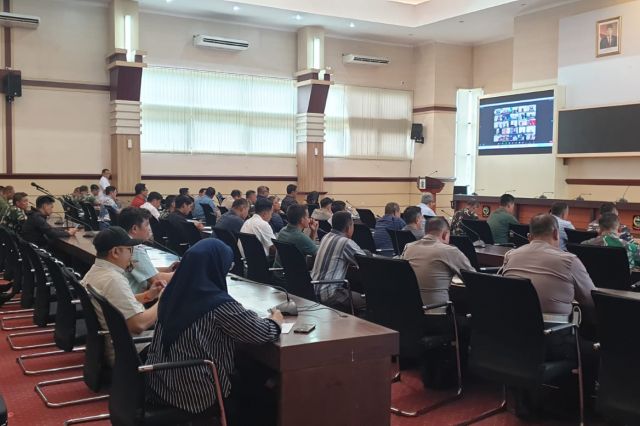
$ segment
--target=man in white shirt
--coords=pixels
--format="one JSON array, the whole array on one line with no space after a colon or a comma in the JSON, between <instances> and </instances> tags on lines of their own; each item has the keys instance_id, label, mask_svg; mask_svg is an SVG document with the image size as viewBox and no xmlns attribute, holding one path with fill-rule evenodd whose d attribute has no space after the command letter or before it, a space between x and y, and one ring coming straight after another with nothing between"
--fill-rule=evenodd
<instances>
[{"instance_id":1,"label":"man in white shirt","mask_svg":"<svg viewBox=\"0 0 640 426\"><path fill-rule=\"evenodd\" d=\"M416 206L420 208L423 216L437 216L433 209L436 207L433 195L429 193L422 194L421 203Z\"/></svg>"},{"instance_id":2,"label":"man in white shirt","mask_svg":"<svg viewBox=\"0 0 640 426\"><path fill-rule=\"evenodd\" d=\"M99 219L102 221L107 221L107 222L111 221L108 210L105 207L110 207L114 209L118 212L120 211L120 206L117 200L117 188L113 186L108 186L105 190L101 199L100 198L100 203L102 206Z\"/></svg>"},{"instance_id":3,"label":"man in white shirt","mask_svg":"<svg viewBox=\"0 0 640 426\"><path fill-rule=\"evenodd\" d=\"M161 204L163 198L161 194L157 192L153 191L148 194L147 199L145 203L141 205L141 208L149 211L153 217L157 220L161 219L160 218L159 208Z\"/></svg>"},{"instance_id":4,"label":"man in white shirt","mask_svg":"<svg viewBox=\"0 0 640 426\"><path fill-rule=\"evenodd\" d=\"M551 215L555 217L558 223L559 239L559 245L561 250L566 251L566 247L568 240L566 229L575 229L574 225L568 220L569 211L569 207L567 203L563 202L555 202L552 206L550 211Z\"/></svg>"},{"instance_id":5,"label":"man in white shirt","mask_svg":"<svg viewBox=\"0 0 640 426\"><path fill-rule=\"evenodd\" d=\"M255 214L242 225L241 232L246 233L257 235L256 236L263 246L266 256L275 255L276 250L272 240L276 238L274 233L269 223L273 213L273 203L269 200L265 198L259 198L255 204ZM240 250L242 251L241 245L239 242Z\"/></svg>"},{"instance_id":6,"label":"man in white shirt","mask_svg":"<svg viewBox=\"0 0 640 426\"><path fill-rule=\"evenodd\" d=\"M111 173L109 169L103 169L102 171L102 175L99 181L99 185L102 193L109 186L111 186L110 180L111 178Z\"/></svg>"},{"instance_id":7,"label":"man in white shirt","mask_svg":"<svg viewBox=\"0 0 640 426\"><path fill-rule=\"evenodd\" d=\"M157 318L157 304L146 310L142 303L147 303L157 299L163 288L162 284L159 282L146 291L134 296L124 271L131 269L131 263L134 246L141 244L143 241L130 238L125 230L117 226L113 226L102 231L95 237L93 243L96 249L96 258L95 262L82 281L83 286L91 285L98 293L104 297L122 313L126 320L128 330L134 336L139 335L153 326ZM110 338L106 335L105 342L105 356L109 364L113 365L115 358L115 353ZM96 300L92 301L101 326L104 330L108 329L102 310Z\"/></svg>"}]
</instances>

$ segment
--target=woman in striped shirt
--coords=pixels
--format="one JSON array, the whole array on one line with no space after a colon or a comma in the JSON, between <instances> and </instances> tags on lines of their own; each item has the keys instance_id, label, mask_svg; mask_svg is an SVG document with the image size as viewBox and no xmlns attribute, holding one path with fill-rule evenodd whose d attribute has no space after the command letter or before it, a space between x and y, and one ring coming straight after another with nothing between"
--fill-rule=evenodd
<instances>
[{"instance_id":1,"label":"woman in striped shirt","mask_svg":"<svg viewBox=\"0 0 640 426\"><path fill-rule=\"evenodd\" d=\"M154 337L149 349L147 363L173 362L194 359L209 359L216 364L223 393L226 399L229 395L231 388L230 376L234 367L234 342L261 344L275 340L279 337L282 315L276 310L269 319L262 319L254 312L247 310L227 293L226 275L232 264L233 254L230 248L219 240L210 238L200 241L187 251L172 279L159 301L158 316ZM157 371L147 377L149 402L173 406L192 413L201 413L213 408L216 403L212 373L207 366Z\"/></svg>"}]
</instances>

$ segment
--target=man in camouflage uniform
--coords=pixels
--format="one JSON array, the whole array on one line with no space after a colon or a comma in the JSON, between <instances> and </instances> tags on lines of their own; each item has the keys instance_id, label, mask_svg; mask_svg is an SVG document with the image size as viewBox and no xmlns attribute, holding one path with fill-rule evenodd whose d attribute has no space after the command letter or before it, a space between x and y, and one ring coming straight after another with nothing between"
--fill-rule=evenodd
<instances>
[{"instance_id":1,"label":"man in camouflage uniform","mask_svg":"<svg viewBox=\"0 0 640 426\"><path fill-rule=\"evenodd\" d=\"M466 235L465 230L461 220L477 220L479 219L476 211L479 206L478 201L474 199L470 199L467 203L467 205L464 209L456 211L453 217L451 224L451 234L456 235Z\"/></svg>"},{"instance_id":2,"label":"man in camouflage uniform","mask_svg":"<svg viewBox=\"0 0 640 426\"><path fill-rule=\"evenodd\" d=\"M5 215L4 224L17 233L20 233L22 225L27 218L26 213L29 208L29 204L28 195L23 192L17 192L13 197L13 206L10 207L6 216Z\"/></svg>"}]
</instances>

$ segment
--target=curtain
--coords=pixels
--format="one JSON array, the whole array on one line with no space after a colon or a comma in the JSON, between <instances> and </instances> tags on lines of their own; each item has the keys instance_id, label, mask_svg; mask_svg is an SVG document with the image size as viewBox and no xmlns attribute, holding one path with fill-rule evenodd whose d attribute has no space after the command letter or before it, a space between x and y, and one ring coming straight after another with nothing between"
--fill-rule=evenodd
<instances>
[{"instance_id":1,"label":"curtain","mask_svg":"<svg viewBox=\"0 0 640 426\"><path fill-rule=\"evenodd\" d=\"M413 155L413 144L410 138L412 115L412 92L365 87L340 85L336 84L330 88L325 111L326 136L325 153L327 157L341 157L383 159L411 159Z\"/></svg>"},{"instance_id":2,"label":"curtain","mask_svg":"<svg viewBox=\"0 0 640 426\"><path fill-rule=\"evenodd\" d=\"M479 99L483 94L483 89L460 89L457 93L456 110L455 159L455 167L456 185L468 185L468 193L473 193L475 190L475 180L477 141L478 136L479 104Z\"/></svg>"},{"instance_id":3,"label":"curtain","mask_svg":"<svg viewBox=\"0 0 640 426\"><path fill-rule=\"evenodd\" d=\"M141 148L143 152L284 155L292 157L295 153L296 86L293 80L205 71L152 67L143 70L141 96L142 122Z\"/></svg>"}]
</instances>

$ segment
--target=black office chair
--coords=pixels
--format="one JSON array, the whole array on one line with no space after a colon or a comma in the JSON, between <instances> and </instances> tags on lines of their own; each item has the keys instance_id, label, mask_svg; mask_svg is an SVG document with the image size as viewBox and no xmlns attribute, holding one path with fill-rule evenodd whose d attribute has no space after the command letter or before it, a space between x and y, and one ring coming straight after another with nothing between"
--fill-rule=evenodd
<instances>
[{"instance_id":1,"label":"black office chair","mask_svg":"<svg viewBox=\"0 0 640 426\"><path fill-rule=\"evenodd\" d=\"M351 289L348 280L312 280L311 276L307 267L307 263L305 257L294 245L276 240L272 240L275 245L284 271L285 287L289 293L309 300L313 300L319 302L314 290L314 286L343 284L351 296ZM354 309L351 297L349 297L352 316L354 313Z\"/></svg>"},{"instance_id":2,"label":"black office chair","mask_svg":"<svg viewBox=\"0 0 640 426\"><path fill-rule=\"evenodd\" d=\"M359 247L372 253L378 254L394 252L394 249L377 249L373 237L371 229L365 225L354 223L354 231L352 237L353 240Z\"/></svg>"},{"instance_id":3,"label":"black office chair","mask_svg":"<svg viewBox=\"0 0 640 426\"><path fill-rule=\"evenodd\" d=\"M584 241L597 237L598 233L594 231L585 231L569 229L565 229L566 233L567 233L568 243L576 244L580 244Z\"/></svg>"},{"instance_id":4,"label":"black office chair","mask_svg":"<svg viewBox=\"0 0 640 426\"><path fill-rule=\"evenodd\" d=\"M219 208L221 215L222 215L228 212L228 209L225 207L221 206L217 207Z\"/></svg>"},{"instance_id":5,"label":"black office chair","mask_svg":"<svg viewBox=\"0 0 640 426\"><path fill-rule=\"evenodd\" d=\"M605 288L630 291L637 286L632 285L629 264L626 250L621 247L614 247L594 246L582 244L567 244L567 250L577 255L587 270L595 286L601 288Z\"/></svg>"},{"instance_id":6,"label":"black office chair","mask_svg":"<svg viewBox=\"0 0 640 426\"><path fill-rule=\"evenodd\" d=\"M250 280L266 284L271 284L273 281L273 277L271 272L274 268L270 268L268 259L264 251L263 245L254 234L242 233L238 233L238 237L242 245L244 256L246 263L246 277Z\"/></svg>"},{"instance_id":7,"label":"black office chair","mask_svg":"<svg viewBox=\"0 0 640 426\"><path fill-rule=\"evenodd\" d=\"M118 226L119 214L117 210L114 207L106 205L102 207L104 207L109 215L109 224L112 226Z\"/></svg>"},{"instance_id":8,"label":"black office chair","mask_svg":"<svg viewBox=\"0 0 640 426\"><path fill-rule=\"evenodd\" d=\"M529 231L529 225L523 224L508 224L508 239L509 243L512 243L515 247L519 247L525 245L529 243L528 237Z\"/></svg>"},{"instance_id":9,"label":"black office chair","mask_svg":"<svg viewBox=\"0 0 640 426\"><path fill-rule=\"evenodd\" d=\"M211 369L214 382L215 395L218 402L220 420L222 425L226 426L226 419L222 393L216 366L212 361L204 359L196 359L165 363L144 365L141 361L123 315L119 310L92 288L89 284L87 288L92 298L98 302L102 310L116 354L112 376L111 391L109 399L109 410L111 423L116 426L137 426L170 425L188 423L194 421L213 421L215 416L209 413L203 414L193 414L174 407L153 405L145 400L146 388L143 374L152 374L157 371L180 368L190 368L200 366L205 366Z\"/></svg>"},{"instance_id":10,"label":"black office chair","mask_svg":"<svg viewBox=\"0 0 640 426\"><path fill-rule=\"evenodd\" d=\"M215 237L219 239L229 246L232 250L234 255L234 264L230 272L236 275L240 276L244 276L245 267L243 258L238 247L238 242L236 236L232 232L222 228L214 227L213 229Z\"/></svg>"},{"instance_id":11,"label":"black office chair","mask_svg":"<svg viewBox=\"0 0 640 426\"><path fill-rule=\"evenodd\" d=\"M459 424L468 425L490 417L506 410L506 386L533 391L537 390L543 385L571 375L573 370L577 368L580 406L580 421L584 425L582 382L582 369L577 325L571 323L561 324L545 329L538 296L529 279L512 278L467 271L462 271L462 277L470 294L471 306L471 338L469 360L469 368L476 374L488 380L502 384L504 397L502 403L499 407ZM546 336L563 331L571 331L575 339L577 357L575 361L567 359L548 361L546 357Z\"/></svg>"},{"instance_id":12,"label":"black office chair","mask_svg":"<svg viewBox=\"0 0 640 426\"><path fill-rule=\"evenodd\" d=\"M100 229L99 227L98 216L94 207L91 203L82 202L81 207L84 214L84 218L83 222L90 225L91 230L95 231L99 231Z\"/></svg>"},{"instance_id":13,"label":"black office chair","mask_svg":"<svg viewBox=\"0 0 640 426\"><path fill-rule=\"evenodd\" d=\"M400 358L418 358L426 351L444 347L454 346L457 370L457 390L455 394L436 403L410 412L391 407L392 413L409 417L419 416L444 405L462 396L462 375L459 350L458 327L455 318L455 310L451 303L423 306L418 284L412 266L405 260L355 255L365 287L367 303L367 320L398 331L400 335ZM452 334L432 335L425 335L425 315L427 311L448 306L448 313L452 321Z\"/></svg>"},{"instance_id":14,"label":"black office chair","mask_svg":"<svg viewBox=\"0 0 640 426\"><path fill-rule=\"evenodd\" d=\"M459 236L451 235L449 242L450 244L455 246L466 256L473 267L476 271L488 273L497 273L500 268L498 267L480 267L479 264L476 251L470 238L466 236Z\"/></svg>"},{"instance_id":15,"label":"black office chair","mask_svg":"<svg viewBox=\"0 0 640 426\"><path fill-rule=\"evenodd\" d=\"M168 239L168 247L176 252L181 256L194 244L198 242L201 238L200 232L198 230L192 223L173 223L168 220L160 220L160 223L167 235Z\"/></svg>"},{"instance_id":16,"label":"black office chair","mask_svg":"<svg viewBox=\"0 0 640 426\"><path fill-rule=\"evenodd\" d=\"M13 298L22 292L22 273L24 267L17 243L18 237L14 231L9 229L4 226L0 226L0 247L2 248L3 262L4 269L3 274L4 278L11 280L11 288L0 296L0 306L8 306L22 304ZM12 314L28 312L29 311L14 309L13 310L2 312L0 314ZM25 305L20 307L27 308Z\"/></svg>"},{"instance_id":17,"label":"black office chair","mask_svg":"<svg viewBox=\"0 0 640 426\"><path fill-rule=\"evenodd\" d=\"M403 253L405 246L409 243L417 241L415 237L411 231L394 230L390 229L386 229L386 230L390 237L395 253L399 255Z\"/></svg>"},{"instance_id":18,"label":"black office chair","mask_svg":"<svg viewBox=\"0 0 640 426\"><path fill-rule=\"evenodd\" d=\"M39 254L42 258L50 275L52 283L56 292L56 320L54 328L54 343L60 350L41 353L22 355L18 357L17 361L25 375L33 375L64 371L82 368L83 364L73 365L36 370L29 370L25 364L25 360L42 358L80 352L84 352L84 347L79 346L85 344L86 334L86 328L81 307L79 300L74 299L68 281L68 272L63 264L46 252L40 250Z\"/></svg>"},{"instance_id":19,"label":"black office chair","mask_svg":"<svg viewBox=\"0 0 640 426\"><path fill-rule=\"evenodd\" d=\"M155 217L149 216L149 221L152 231L154 240L159 242L166 246L168 237L166 233L165 229Z\"/></svg>"},{"instance_id":20,"label":"black office chair","mask_svg":"<svg viewBox=\"0 0 640 426\"><path fill-rule=\"evenodd\" d=\"M494 240L492 235L491 230L487 222L483 220L473 220L463 219L462 222L465 228L465 232L472 242L478 240L478 238L483 241L487 244L494 244Z\"/></svg>"},{"instance_id":21,"label":"black office chair","mask_svg":"<svg viewBox=\"0 0 640 426\"><path fill-rule=\"evenodd\" d=\"M607 420L622 424L635 425L640 424L640 369L635 368L640 350L640 335L638 327L632 326L640 322L640 299L621 295L616 295L596 290L592 292L597 318L599 340L597 347L600 356L599 379L599 387L596 401L598 410Z\"/></svg>"},{"instance_id":22,"label":"black office chair","mask_svg":"<svg viewBox=\"0 0 640 426\"><path fill-rule=\"evenodd\" d=\"M357 208L356 210L360 218L361 222L371 229L375 229L376 223L376 218L373 212L369 209L363 209Z\"/></svg>"},{"instance_id":23,"label":"black office chair","mask_svg":"<svg viewBox=\"0 0 640 426\"><path fill-rule=\"evenodd\" d=\"M217 218L214 211L209 204L200 203L205 215L205 222L206 226L213 227L215 226Z\"/></svg>"},{"instance_id":24,"label":"black office chair","mask_svg":"<svg viewBox=\"0 0 640 426\"><path fill-rule=\"evenodd\" d=\"M325 233L329 233L331 231L332 227L328 220L320 220L318 221L319 229L321 230L325 232Z\"/></svg>"}]
</instances>

